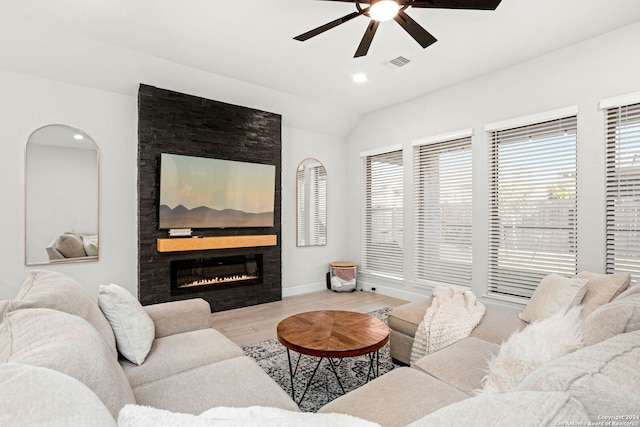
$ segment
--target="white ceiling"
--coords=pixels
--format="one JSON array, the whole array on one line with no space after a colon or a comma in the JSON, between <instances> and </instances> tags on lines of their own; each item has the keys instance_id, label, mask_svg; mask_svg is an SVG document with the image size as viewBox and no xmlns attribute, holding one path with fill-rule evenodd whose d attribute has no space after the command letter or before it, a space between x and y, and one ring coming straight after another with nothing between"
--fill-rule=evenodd
<instances>
[{"instance_id":1,"label":"white ceiling","mask_svg":"<svg viewBox=\"0 0 640 427\"><path fill-rule=\"evenodd\" d=\"M293 41L294 36L352 12L356 7L350 3L313 0L252 0L232 1L208 0L0 0L0 11L33 22L201 70L363 114L380 109L579 42L640 20L640 0L503 0L496 11L408 9L407 13L436 37L438 42L424 50L392 20L381 24L367 56L355 59L353 55L369 21L362 16L305 42ZM401 55L412 61L401 69L392 69L381 64ZM370 80L363 84L352 83L352 74L365 72Z\"/></svg>"}]
</instances>

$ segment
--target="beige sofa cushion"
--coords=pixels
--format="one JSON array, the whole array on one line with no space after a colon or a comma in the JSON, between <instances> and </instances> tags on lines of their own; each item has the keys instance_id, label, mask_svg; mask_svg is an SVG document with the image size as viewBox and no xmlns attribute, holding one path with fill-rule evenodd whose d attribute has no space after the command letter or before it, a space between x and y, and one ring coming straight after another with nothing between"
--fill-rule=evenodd
<instances>
[{"instance_id":1,"label":"beige sofa cushion","mask_svg":"<svg viewBox=\"0 0 640 427\"><path fill-rule=\"evenodd\" d=\"M321 408L319 413L339 413L348 414L380 424L386 427L399 427L404 426L421 418L425 415L448 405L467 399L469 395L417 369L403 367L397 368L365 385L337 398Z\"/></svg>"},{"instance_id":2,"label":"beige sofa cushion","mask_svg":"<svg viewBox=\"0 0 640 427\"><path fill-rule=\"evenodd\" d=\"M557 425L568 422L577 423L572 425L585 425L592 420L587 415L581 404L568 393L560 392L536 392L531 391L492 395L483 395L448 406L430 414L411 424L407 427L449 427L472 426L507 426L530 427L545 427Z\"/></svg>"},{"instance_id":3,"label":"beige sofa cushion","mask_svg":"<svg viewBox=\"0 0 640 427\"><path fill-rule=\"evenodd\" d=\"M415 362L411 367L419 369L449 384L470 395L474 394L476 390L482 388L482 379L486 374L488 361L499 352L500 346L474 337L469 337L422 358Z\"/></svg>"},{"instance_id":4,"label":"beige sofa cushion","mask_svg":"<svg viewBox=\"0 0 640 427\"><path fill-rule=\"evenodd\" d=\"M553 273L543 278L536 288L529 302L523 311L519 316L520 319L528 323L550 317L556 313L579 304L585 295L587 279L569 278Z\"/></svg>"},{"instance_id":5,"label":"beige sofa cushion","mask_svg":"<svg viewBox=\"0 0 640 427\"><path fill-rule=\"evenodd\" d=\"M21 309L6 313L0 327L0 362L14 362L53 369L75 378L90 388L103 402L115 419L119 410L127 403L135 403L132 391L126 378L116 359L102 338L94 328L82 318L59 311L38 308L40 309Z\"/></svg>"},{"instance_id":6,"label":"beige sofa cushion","mask_svg":"<svg viewBox=\"0 0 640 427\"><path fill-rule=\"evenodd\" d=\"M626 273L606 274L600 274L584 271L575 276L580 279L585 279L588 281L586 285L586 292L582 300L583 307L581 316L584 319L592 312L599 307L611 301L629 286L631 279L631 275Z\"/></svg>"},{"instance_id":7,"label":"beige sofa cushion","mask_svg":"<svg viewBox=\"0 0 640 427\"><path fill-rule=\"evenodd\" d=\"M388 324L391 329L413 337L415 336L418 327L424 317L427 308L431 305L432 298L430 295L427 299L402 305L391 310L388 315Z\"/></svg>"},{"instance_id":8,"label":"beige sofa cushion","mask_svg":"<svg viewBox=\"0 0 640 427\"><path fill-rule=\"evenodd\" d=\"M471 335L492 343L499 344L504 340L513 332L527 325L517 317L521 309L487 301L483 302L486 307L486 312L479 324L471 333ZM411 337L415 336L418 327L424 317L426 311L431 303L432 298L430 295L427 299L402 305L392 310L388 316L388 322L390 329Z\"/></svg>"},{"instance_id":9,"label":"beige sofa cushion","mask_svg":"<svg viewBox=\"0 0 640 427\"><path fill-rule=\"evenodd\" d=\"M591 345L600 342L617 335L623 333L635 331L640 329L640 284L629 288L611 302L600 307L594 311L584 319L583 325L585 341L585 345Z\"/></svg>"},{"instance_id":10,"label":"beige sofa cushion","mask_svg":"<svg viewBox=\"0 0 640 427\"><path fill-rule=\"evenodd\" d=\"M145 405L176 412L192 414L199 414L212 407L219 406L239 407L256 406L271 406L289 410L298 411L298 407L285 391L262 370L253 359L246 356L241 356L202 366L135 387L134 394L139 405Z\"/></svg>"},{"instance_id":11,"label":"beige sofa cushion","mask_svg":"<svg viewBox=\"0 0 640 427\"><path fill-rule=\"evenodd\" d=\"M640 341L640 331L619 335L600 343L582 349L576 352L552 361L539 368L522 381L517 391L566 391L582 404L591 420L597 420L600 415L637 414L640 407Z\"/></svg>"},{"instance_id":12,"label":"beige sofa cushion","mask_svg":"<svg viewBox=\"0 0 640 427\"><path fill-rule=\"evenodd\" d=\"M73 378L51 369L15 363L2 363L0 367L0 388L4 397L0 401L0 425L5 426L92 427L115 427L116 423L112 415L96 395L85 385Z\"/></svg>"},{"instance_id":13,"label":"beige sofa cushion","mask_svg":"<svg viewBox=\"0 0 640 427\"><path fill-rule=\"evenodd\" d=\"M114 334L109 323L102 313L95 299L89 293L86 289L73 279L59 272L39 270L30 272L21 287L14 301L15 307L28 308L48 308L64 312L81 317L90 323L101 335L114 355L117 354Z\"/></svg>"},{"instance_id":14,"label":"beige sofa cushion","mask_svg":"<svg viewBox=\"0 0 640 427\"><path fill-rule=\"evenodd\" d=\"M201 366L227 359L244 355L242 349L217 330L209 328L159 338L155 340L144 364L139 366L125 360L120 362L132 387L148 383Z\"/></svg>"},{"instance_id":15,"label":"beige sofa cushion","mask_svg":"<svg viewBox=\"0 0 640 427\"><path fill-rule=\"evenodd\" d=\"M115 336L118 351L128 360L138 365L142 364L150 350L155 337L155 329L153 321L136 298L129 292L117 284L100 285L98 297L98 304L111 326Z\"/></svg>"},{"instance_id":16,"label":"beige sofa cushion","mask_svg":"<svg viewBox=\"0 0 640 427\"><path fill-rule=\"evenodd\" d=\"M522 309L519 307L506 306L505 304L485 301L486 311L484 317L475 329L471 332L471 336L499 345L509 337L514 332L527 326L527 323L519 319L518 314Z\"/></svg>"}]
</instances>

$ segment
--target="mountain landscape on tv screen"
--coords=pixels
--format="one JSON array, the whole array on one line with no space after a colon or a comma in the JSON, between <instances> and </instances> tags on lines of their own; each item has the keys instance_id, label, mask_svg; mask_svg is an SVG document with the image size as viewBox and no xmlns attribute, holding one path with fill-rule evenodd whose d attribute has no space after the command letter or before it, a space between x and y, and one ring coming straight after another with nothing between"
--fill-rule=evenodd
<instances>
[{"instance_id":1,"label":"mountain landscape on tv screen","mask_svg":"<svg viewBox=\"0 0 640 427\"><path fill-rule=\"evenodd\" d=\"M188 209L182 205L178 205L173 209L166 205L161 205L159 213L160 228L164 229L179 228L219 228L242 227L273 227L273 212L255 213L248 213L241 211L230 209L218 210L203 206L196 208Z\"/></svg>"}]
</instances>

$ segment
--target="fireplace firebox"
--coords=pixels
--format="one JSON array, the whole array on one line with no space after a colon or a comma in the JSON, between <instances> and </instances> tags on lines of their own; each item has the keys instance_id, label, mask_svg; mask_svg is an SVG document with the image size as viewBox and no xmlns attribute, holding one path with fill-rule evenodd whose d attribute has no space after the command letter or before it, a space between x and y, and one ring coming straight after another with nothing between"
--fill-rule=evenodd
<instances>
[{"instance_id":1,"label":"fireplace firebox","mask_svg":"<svg viewBox=\"0 0 640 427\"><path fill-rule=\"evenodd\" d=\"M171 281L171 293L175 295L190 292L200 292L208 289L239 286L262 283L262 254L245 255L178 260L171 261L170 265Z\"/></svg>"}]
</instances>

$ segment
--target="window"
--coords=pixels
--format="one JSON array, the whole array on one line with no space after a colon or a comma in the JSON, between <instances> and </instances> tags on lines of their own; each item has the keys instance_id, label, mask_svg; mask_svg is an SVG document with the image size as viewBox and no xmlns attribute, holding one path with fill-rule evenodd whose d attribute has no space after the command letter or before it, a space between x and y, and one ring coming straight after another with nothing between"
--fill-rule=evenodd
<instances>
[{"instance_id":1,"label":"window","mask_svg":"<svg viewBox=\"0 0 640 427\"><path fill-rule=\"evenodd\" d=\"M363 156L363 231L362 268L364 272L374 273L401 278L403 273L403 171L402 150L398 149L393 151L377 154Z\"/></svg>"},{"instance_id":2,"label":"window","mask_svg":"<svg viewBox=\"0 0 640 427\"><path fill-rule=\"evenodd\" d=\"M490 170L489 279L488 294L501 298L519 297L529 298L542 278L552 272L565 275L575 275L577 267L577 237L576 116L572 115L517 127L495 129L490 132Z\"/></svg>"},{"instance_id":3,"label":"window","mask_svg":"<svg viewBox=\"0 0 640 427\"><path fill-rule=\"evenodd\" d=\"M439 282L467 287L471 286L472 240L472 165L471 136L452 140L414 146L415 206L415 248L414 257L415 279Z\"/></svg>"},{"instance_id":4,"label":"window","mask_svg":"<svg viewBox=\"0 0 640 427\"><path fill-rule=\"evenodd\" d=\"M631 274L635 282L640 278L640 104L627 105L608 108L606 112L606 196L607 220L606 224L607 236L607 273L627 272Z\"/></svg>"}]
</instances>

